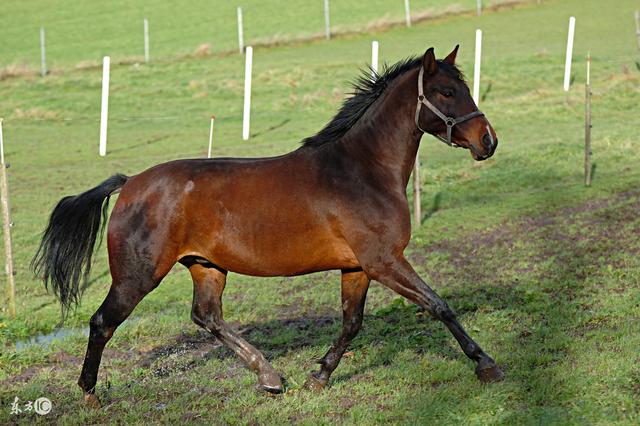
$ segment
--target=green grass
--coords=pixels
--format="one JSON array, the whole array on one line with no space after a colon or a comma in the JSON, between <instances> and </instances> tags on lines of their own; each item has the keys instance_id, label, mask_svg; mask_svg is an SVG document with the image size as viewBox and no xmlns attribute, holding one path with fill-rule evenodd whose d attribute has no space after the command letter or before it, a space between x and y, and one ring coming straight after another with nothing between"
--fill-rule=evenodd
<instances>
[{"instance_id":1,"label":"green grass","mask_svg":"<svg viewBox=\"0 0 640 426\"><path fill-rule=\"evenodd\" d=\"M286 8L280 0L246 0L239 2L193 0L178 2L168 2L160 0L90 2L71 2L67 0L38 0L26 2L9 1L0 17L0 66L10 64L23 64L38 69L40 64L39 29L43 25L46 31L48 64L53 69L75 65L90 65L109 54L117 61L143 56L143 18L147 18L150 24L151 54L154 58L165 58L192 53L201 45L208 44L211 52L229 52L238 48L236 8L242 6L246 44L290 41L299 38L324 37L325 26L323 0L295 0L286 2ZM335 0L330 2L331 26L334 33L361 31L372 25L382 25L394 22L404 22L404 0L371 0L364 2L352 0ZM412 0L411 5L414 17L434 16L444 13L476 10L476 0ZM484 3L489 6L506 2L505 0L494 0Z\"/></svg>"},{"instance_id":2,"label":"green grass","mask_svg":"<svg viewBox=\"0 0 640 426\"><path fill-rule=\"evenodd\" d=\"M9 409L15 395L23 401L49 395L55 411L43 419L75 424L117 422L301 423L636 424L640 421L640 358L640 288L639 154L636 145L640 83L633 23L634 1L621 0L612 8L594 0L545 1L485 15L443 18L406 28L255 50L251 141L241 141L243 59L238 55L215 54L235 48L234 21L225 42L211 43L214 54L203 57L179 56L210 40L205 17L186 6L169 10L158 1L149 16L153 33L162 21L178 31L158 60L144 66L123 60L138 53L125 27L140 27L140 15L127 3L108 14L101 2L86 2L73 8L51 2L9 2L1 19L0 63L37 65L37 28L40 20L58 24L67 38L86 40L75 49L51 48L51 61L59 70L43 79L27 75L0 80L0 114L4 115L5 152L9 168L18 305L17 319L0 312L0 422L35 420L33 415L10 416ZM78 332L49 346L15 352L14 342L53 329L59 319L59 306L27 269L53 204L64 195L82 192L116 171L131 175L162 161L206 155L209 116L216 113L215 156L262 156L287 152L331 119L351 81L369 58L371 38L381 41L381 59L391 62L434 46L439 57L460 42L459 64L471 76L474 29L483 28L483 93L491 87L481 105L499 135L500 145L493 159L475 164L467 154L426 137L421 148L424 225L416 230L407 253L412 263L457 312L464 326L507 372L504 383L482 387L473 376L473 368L444 328L389 291L374 283L369 296L363 330L333 376L331 387L318 395L301 389L306 376L334 339L340 327L339 274L332 272L292 278L251 278L231 274L224 298L226 318L266 355L289 382L289 393L273 399L254 391L255 378L229 352L217 346L190 321L191 287L189 275L178 266L138 307L108 345L97 389L107 408L96 412L84 408L76 383L87 339ZM97 157L101 72L98 68L76 69L77 62L99 59L107 47L116 60L112 69L108 157ZM596 174L592 188L582 186L584 61L587 50L593 54L593 146ZM104 246L97 251L92 284L67 326L83 328L106 294L109 282ZM573 89L561 92L568 16L577 16ZM353 9L348 22L333 21L345 28L363 26L385 13ZM266 20L248 39L271 37L284 27L279 15ZM83 12L104 18L89 35L72 31ZM317 29L310 30L299 20L287 36L322 31L321 9ZM294 1L288 11L293 17L317 13ZM30 54L21 31L32 25L35 45ZM333 1L333 11L356 3ZM246 4L245 19L251 16L253 1Z\"/></svg>"}]
</instances>

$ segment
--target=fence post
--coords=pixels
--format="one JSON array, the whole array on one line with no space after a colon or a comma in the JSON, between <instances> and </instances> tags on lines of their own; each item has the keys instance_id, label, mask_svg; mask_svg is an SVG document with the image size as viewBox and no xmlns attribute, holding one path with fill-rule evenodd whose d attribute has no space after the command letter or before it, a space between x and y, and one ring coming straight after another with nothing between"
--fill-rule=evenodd
<instances>
[{"instance_id":1,"label":"fence post","mask_svg":"<svg viewBox=\"0 0 640 426\"><path fill-rule=\"evenodd\" d=\"M212 150L213 133L215 117L214 115L211 116L210 131L209 140L208 153L207 158L211 158Z\"/></svg>"},{"instance_id":2,"label":"fence post","mask_svg":"<svg viewBox=\"0 0 640 426\"><path fill-rule=\"evenodd\" d=\"M482 12L482 0L477 0L476 3L477 3L476 7L477 11L477 16L481 16Z\"/></svg>"},{"instance_id":3,"label":"fence post","mask_svg":"<svg viewBox=\"0 0 640 426\"><path fill-rule=\"evenodd\" d=\"M238 6L237 11L237 16L238 34L239 54L243 54L244 50L243 29L243 21L242 8Z\"/></svg>"},{"instance_id":4,"label":"fence post","mask_svg":"<svg viewBox=\"0 0 640 426\"><path fill-rule=\"evenodd\" d=\"M108 105L110 74L110 57L106 55L103 59L102 95L101 108L100 130L99 153L100 156L106 156L107 134Z\"/></svg>"},{"instance_id":5,"label":"fence post","mask_svg":"<svg viewBox=\"0 0 640 426\"><path fill-rule=\"evenodd\" d=\"M40 27L40 38L41 60L41 76L44 77L47 73L46 61L45 40L45 31L44 27Z\"/></svg>"},{"instance_id":6,"label":"fence post","mask_svg":"<svg viewBox=\"0 0 640 426\"><path fill-rule=\"evenodd\" d=\"M329 0L324 0L324 7L325 27L325 36L328 41L331 37L330 24L330 15L329 4Z\"/></svg>"},{"instance_id":7,"label":"fence post","mask_svg":"<svg viewBox=\"0 0 640 426\"><path fill-rule=\"evenodd\" d=\"M587 59L587 76L585 88L585 154L584 161L585 183L586 187L591 185L591 174L592 170L591 161L591 101L590 74L591 56L589 52Z\"/></svg>"},{"instance_id":8,"label":"fence post","mask_svg":"<svg viewBox=\"0 0 640 426\"><path fill-rule=\"evenodd\" d=\"M418 229L421 225L422 216L421 211L421 200L420 177L420 165L419 156L417 152L414 166L413 181L414 212L414 228Z\"/></svg>"},{"instance_id":9,"label":"fence post","mask_svg":"<svg viewBox=\"0 0 640 426\"><path fill-rule=\"evenodd\" d=\"M5 267L7 278L8 290L7 299L9 316L13 318L16 314L15 289L15 273L13 263L11 232L12 223L10 217L10 206L8 198L8 184L4 152L2 125L3 119L0 117L0 194L2 207L3 225L3 232L6 262Z\"/></svg>"},{"instance_id":10,"label":"fence post","mask_svg":"<svg viewBox=\"0 0 640 426\"><path fill-rule=\"evenodd\" d=\"M144 18L144 59L147 64L149 61L149 27L147 18Z\"/></svg>"},{"instance_id":11,"label":"fence post","mask_svg":"<svg viewBox=\"0 0 640 426\"><path fill-rule=\"evenodd\" d=\"M411 27L411 21L410 4L410 0L404 0L405 12L405 17L406 25L407 27Z\"/></svg>"},{"instance_id":12,"label":"fence post","mask_svg":"<svg viewBox=\"0 0 640 426\"><path fill-rule=\"evenodd\" d=\"M372 52L371 67L372 79L375 80L377 76L378 72L378 63L379 45L378 41L372 41Z\"/></svg>"},{"instance_id":13,"label":"fence post","mask_svg":"<svg viewBox=\"0 0 640 426\"><path fill-rule=\"evenodd\" d=\"M243 123L243 140L248 140L250 135L250 114L251 92L252 70L252 61L253 51L251 46L247 46L245 53L246 60L245 67L245 75L244 98Z\"/></svg>"},{"instance_id":14,"label":"fence post","mask_svg":"<svg viewBox=\"0 0 640 426\"><path fill-rule=\"evenodd\" d=\"M480 79L481 59L482 37L482 31L479 29L476 30L475 53L474 75L473 84L473 98L476 104L479 105L480 95Z\"/></svg>"},{"instance_id":15,"label":"fence post","mask_svg":"<svg viewBox=\"0 0 640 426\"><path fill-rule=\"evenodd\" d=\"M565 68L564 81L564 91L568 92L570 88L571 73L572 57L572 53L574 40L575 26L575 17L571 16L569 20L569 24L567 44L566 53Z\"/></svg>"},{"instance_id":16,"label":"fence post","mask_svg":"<svg viewBox=\"0 0 640 426\"><path fill-rule=\"evenodd\" d=\"M638 46L639 51L640 49L640 11L635 11L635 15L636 31L637 40Z\"/></svg>"}]
</instances>

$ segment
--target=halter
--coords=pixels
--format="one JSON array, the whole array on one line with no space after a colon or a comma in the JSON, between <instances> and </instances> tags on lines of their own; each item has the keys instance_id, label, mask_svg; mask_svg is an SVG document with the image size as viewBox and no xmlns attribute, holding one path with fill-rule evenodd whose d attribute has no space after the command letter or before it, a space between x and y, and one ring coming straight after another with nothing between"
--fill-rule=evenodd
<instances>
[{"instance_id":1,"label":"halter","mask_svg":"<svg viewBox=\"0 0 640 426\"><path fill-rule=\"evenodd\" d=\"M439 135L433 135L444 143L452 147L460 147L451 140L453 126L464 122L476 117L483 116L485 115L479 110L474 111L461 117L455 118L446 116L424 96L423 83L424 67L421 67L419 72L418 85L418 96L417 107L415 115L415 122L418 129L424 133L428 133L419 126L419 118L422 105L424 105L443 121L447 127L447 137L446 139Z\"/></svg>"}]
</instances>

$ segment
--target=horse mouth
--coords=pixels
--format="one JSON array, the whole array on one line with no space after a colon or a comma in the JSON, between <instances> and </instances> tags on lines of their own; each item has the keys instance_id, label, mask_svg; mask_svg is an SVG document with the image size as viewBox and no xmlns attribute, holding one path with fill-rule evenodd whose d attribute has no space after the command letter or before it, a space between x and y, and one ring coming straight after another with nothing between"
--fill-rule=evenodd
<instances>
[{"instance_id":1,"label":"horse mouth","mask_svg":"<svg viewBox=\"0 0 640 426\"><path fill-rule=\"evenodd\" d=\"M471 143L468 146L473 159L477 161L483 161L493 156L496 150L497 146L497 139L491 146L489 150L485 152L483 152Z\"/></svg>"}]
</instances>

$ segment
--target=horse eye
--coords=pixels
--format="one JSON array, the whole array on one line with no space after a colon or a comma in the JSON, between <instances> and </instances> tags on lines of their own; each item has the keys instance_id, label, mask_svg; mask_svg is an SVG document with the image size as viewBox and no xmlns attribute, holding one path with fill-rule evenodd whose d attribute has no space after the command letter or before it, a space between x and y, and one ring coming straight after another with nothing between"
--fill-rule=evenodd
<instances>
[{"instance_id":1,"label":"horse eye","mask_svg":"<svg viewBox=\"0 0 640 426\"><path fill-rule=\"evenodd\" d=\"M453 91L451 90L447 90L445 89L440 92L443 96L448 98L453 96Z\"/></svg>"}]
</instances>

